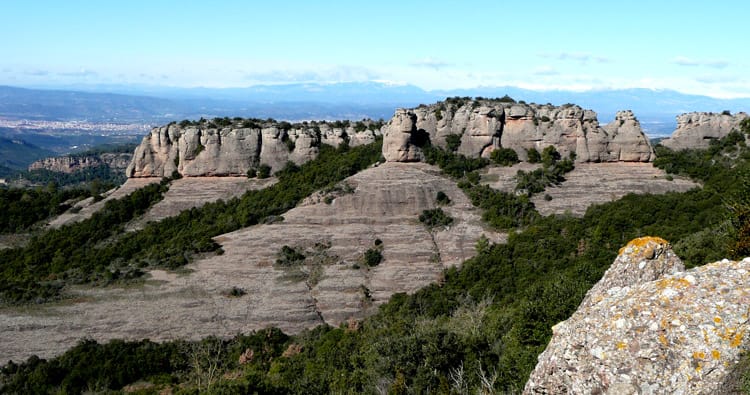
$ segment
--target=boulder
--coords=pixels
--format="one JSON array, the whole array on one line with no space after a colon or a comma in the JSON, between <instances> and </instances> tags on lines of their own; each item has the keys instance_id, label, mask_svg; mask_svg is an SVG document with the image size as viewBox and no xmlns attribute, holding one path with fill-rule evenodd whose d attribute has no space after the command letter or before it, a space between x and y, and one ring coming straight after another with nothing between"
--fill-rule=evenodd
<instances>
[{"instance_id":1,"label":"boulder","mask_svg":"<svg viewBox=\"0 0 750 395\"><path fill-rule=\"evenodd\" d=\"M748 347L750 292L750 258L740 261L724 260L686 271L665 240L652 237L634 239L621 250L613 264L603 277L587 294L578 309L569 319L554 326L552 339L542 354L524 389L525 394L589 393L612 394L705 394L724 393L734 367Z\"/></svg>"},{"instance_id":2,"label":"boulder","mask_svg":"<svg viewBox=\"0 0 750 395\"><path fill-rule=\"evenodd\" d=\"M423 160L423 153L421 147L429 140L429 136L425 136L425 131L421 129L417 130L417 116L413 111L402 109L398 109L393 117L385 127L383 146L383 155L387 161L396 162L414 162Z\"/></svg>"}]
</instances>

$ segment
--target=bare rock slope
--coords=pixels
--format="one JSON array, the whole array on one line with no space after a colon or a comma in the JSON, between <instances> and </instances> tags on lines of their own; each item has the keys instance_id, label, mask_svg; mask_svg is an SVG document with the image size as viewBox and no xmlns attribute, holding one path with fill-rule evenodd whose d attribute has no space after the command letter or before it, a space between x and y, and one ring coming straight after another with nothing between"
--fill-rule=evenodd
<instances>
[{"instance_id":1,"label":"bare rock slope","mask_svg":"<svg viewBox=\"0 0 750 395\"><path fill-rule=\"evenodd\" d=\"M573 316L553 327L553 336L524 389L525 394L593 393L612 394L706 394L726 393L729 373L750 344L748 316L750 312L750 258L740 261L721 261L686 271L665 240L652 237L644 237L632 241L622 249L616 260L600 281L590 290Z\"/></svg>"},{"instance_id":2,"label":"bare rock slope","mask_svg":"<svg viewBox=\"0 0 750 395\"><path fill-rule=\"evenodd\" d=\"M6 359L20 360L35 354L41 357L56 355L71 347L83 336L102 341L116 338L164 340L180 338L200 338L208 335L231 336L237 333L274 326L293 334L324 322L336 325L349 319L363 317L396 292L412 292L439 279L444 267L457 264L474 255L476 241L484 232L492 241L503 242L505 236L483 229L478 212L452 181L439 175L438 169L425 164L386 163L348 178L337 188L319 193L285 214L282 222L250 227L217 237L225 253L200 260L188 266L189 272L178 274L153 271L151 279L141 286L73 289L73 298L63 304L0 309L0 354ZM437 191L443 191L453 202L443 210L455 218L452 226L429 230L417 220L423 209L435 208ZM285 245L305 255L303 260L285 266L276 263ZM371 268L365 263L364 255L368 249L379 249L383 261ZM231 297L231 289L244 290L244 296Z\"/></svg>"},{"instance_id":3,"label":"bare rock slope","mask_svg":"<svg viewBox=\"0 0 750 395\"><path fill-rule=\"evenodd\" d=\"M421 149L427 142L442 147L447 147L447 135L457 135L461 139L456 152L471 157L488 156L492 150L502 147L513 149L523 161L527 158L526 150L534 148L540 151L549 146L553 146L564 156L575 153L577 162L610 162L623 161L648 162L654 159L653 150L639 123L631 111L619 111L612 123L600 127L595 112L573 105L560 106L512 103L496 100L449 99L444 102L412 109L399 109L383 130L384 137L383 154L387 161L418 161L422 159Z\"/></svg>"},{"instance_id":4,"label":"bare rock slope","mask_svg":"<svg viewBox=\"0 0 750 395\"><path fill-rule=\"evenodd\" d=\"M182 211L201 206L206 203L220 200L229 200L235 197L239 197L247 191L261 189L276 183L276 178L256 179L250 179L246 177L190 177L171 181L169 189L164 195L163 199L148 210L145 214L129 225L128 229L133 230L141 228L149 221L157 221L172 216L176 216Z\"/></svg>"}]
</instances>

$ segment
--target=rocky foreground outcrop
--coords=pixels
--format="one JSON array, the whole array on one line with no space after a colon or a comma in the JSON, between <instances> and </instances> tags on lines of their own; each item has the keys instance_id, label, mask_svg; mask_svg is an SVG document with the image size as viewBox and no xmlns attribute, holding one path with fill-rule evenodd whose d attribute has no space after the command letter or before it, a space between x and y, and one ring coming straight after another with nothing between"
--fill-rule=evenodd
<instances>
[{"instance_id":1,"label":"rocky foreground outcrop","mask_svg":"<svg viewBox=\"0 0 750 395\"><path fill-rule=\"evenodd\" d=\"M622 249L616 260L600 281L589 291L573 316L553 327L553 336L525 387L524 394L711 394L731 392L730 374L738 361L741 353L747 351L750 307L750 257L738 262L725 260L686 271L665 240L652 237L644 237L632 241Z\"/></svg>"},{"instance_id":2,"label":"rocky foreground outcrop","mask_svg":"<svg viewBox=\"0 0 750 395\"><path fill-rule=\"evenodd\" d=\"M448 146L447 139L449 135L461 136L457 152L470 157L487 157L492 150L501 147L513 149L523 161L528 158L526 150L534 148L541 152L547 146L553 146L565 157L575 152L577 162L612 162L621 161L648 162L654 160L654 152L638 121L630 110L617 112L614 122L600 126L595 112L571 104L560 106L515 103L506 101L481 99L475 100L453 98L437 104L409 109L398 109L383 130L384 136L383 155L387 161L406 162L423 160L422 148L427 142L444 148Z\"/></svg>"},{"instance_id":3,"label":"rocky foreground outcrop","mask_svg":"<svg viewBox=\"0 0 750 395\"><path fill-rule=\"evenodd\" d=\"M114 170L124 171L128 166L132 159L133 155L129 153L105 153L97 155L51 157L38 160L29 165L28 170L47 170L55 172L67 173L69 174L83 169L103 166L107 166Z\"/></svg>"},{"instance_id":4,"label":"rocky foreground outcrop","mask_svg":"<svg viewBox=\"0 0 750 395\"><path fill-rule=\"evenodd\" d=\"M727 112L723 113L699 112L683 113L677 116L677 127L670 138L663 140L661 144L673 150L692 149L700 149L707 148L712 140L719 139L728 135L731 131L740 129L740 123L749 118L747 113L741 112L733 115Z\"/></svg>"},{"instance_id":5,"label":"rocky foreground outcrop","mask_svg":"<svg viewBox=\"0 0 750 395\"><path fill-rule=\"evenodd\" d=\"M249 169L265 165L270 166L273 172L280 170L290 161L298 165L315 158L321 143L336 146L346 141L351 147L372 142L380 133L380 125L374 122L366 121L354 124L317 122L294 124L272 121L248 121L242 120L223 127L207 122L168 125L152 129L136 149L131 163L126 170L127 177L163 177L172 175L175 171L184 176L245 176Z\"/></svg>"}]
</instances>

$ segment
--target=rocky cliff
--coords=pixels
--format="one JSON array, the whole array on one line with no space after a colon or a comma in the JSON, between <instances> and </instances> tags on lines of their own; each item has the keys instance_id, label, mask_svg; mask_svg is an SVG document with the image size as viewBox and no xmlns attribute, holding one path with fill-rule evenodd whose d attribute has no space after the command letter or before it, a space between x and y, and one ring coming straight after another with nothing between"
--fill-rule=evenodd
<instances>
[{"instance_id":1,"label":"rocky cliff","mask_svg":"<svg viewBox=\"0 0 750 395\"><path fill-rule=\"evenodd\" d=\"M749 118L747 113L742 112L732 115L727 112L723 113L699 112L683 113L676 117L677 123L677 127L670 138L663 140L661 144L674 150L678 150L690 148L707 148L712 140L718 139L724 137L732 131L740 129L740 123Z\"/></svg>"},{"instance_id":2,"label":"rocky cliff","mask_svg":"<svg viewBox=\"0 0 750 395\"><path fill-rule=\"evenodd\" d=\"M128 153L104 153L99 155L77 156L66 156L46 158L34 162L27 168L30 170L38 170L42 169L56 172L71 173L87 168L103 166L107 166L116 170L125 170L128 166L132 158L132 154Z\"/></svg>"},{"instance_id":3,"label":"rocky cliff","mask_svg":"<svg viewBox=\"0 0 750 395\"><path fill-rule=\"evenodd\" d=\"M132 161L125 172L128 177L158 177L169 176L175 171L184 176L243 176L249 169L268 164L274 172L281 169L290 161L300 165L316 157L321 143L336 146L344 142L354 146L371 142L380 134L380 123L367 121L353 123L345 122L317 122L294 124L285 122L250 120L236 120L219 126L212 122L174 123L152 129L136 149Z\"/></svg>"},{"instance_id":4,"label":"rocky cliff","mask_svg":"<svg viewBox=\"0 0 750 395\"><path fill-rule=\"evenodd\" d=\"M616 260L600 281L587 294L578 309L569 319L554 326L552 338L525 387L524 394L588 393L613 394L710 394L731 392L729 376L741 355L750 345L748 340L750 305L750 258L736 262L725 260L686 271L665 240L646 236L634 240L621 250Z\"/></svg>"},{"instance_id":5,"label":"rocky cliff","mask_svg":"<svg viewBox=\"0 0 750 395\"><path fill-rule=\"evenodd\" d=\"M599 125L596 113L571 104L559 106L518 103L498 100L477 100L453 98L436 104L409 109L399 109L384 128L384 139L383 154L387 161L418 161L422 159L422 147L428 142L446 149L448 135L458 135L461 140L456 152L471 157L488 156L491 151L499 147L512 148L523 161L527 158L526 150L533 148L539 151L552 144L564 157L575 152L577 162L608 162L625 161L648 162L654 159L653 150L638 121L631 111L619 111L613 122L603 126Z\"/></svg>"}]
</instances>

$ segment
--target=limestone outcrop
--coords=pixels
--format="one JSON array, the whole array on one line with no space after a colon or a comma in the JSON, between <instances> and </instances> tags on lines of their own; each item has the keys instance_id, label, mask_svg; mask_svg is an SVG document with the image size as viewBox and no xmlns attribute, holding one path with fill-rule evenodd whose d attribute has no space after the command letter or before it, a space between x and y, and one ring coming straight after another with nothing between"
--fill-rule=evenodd
<instances>
[{"instance_id":1,"label":"limestone outcrop","mask_svg":"<svg viewBox=\"0 0 750 395\"><path fill-rule=\"evenodd\" d=\"M87 168L107 166L114 170L123 171L126 169L132 158L132 154L128 153L103 153L98 155L50 157L38 160L29 165L28 170L47 170L55 172L68 173L72 173Z\"/></svg>"},{"instance_id":2,"label":"limestone outcrop","mask_svg":"<svg viewBox=\"0 0 750 395\"><path fill-rule=\"evenodd\" d=\"M527 158L526 150L534 148L540 151L551 144L564 156L575 153L577 162L612 162L621 161L648 162L654 159L653 150L639 123L631 111L619 111L612 123L600 127L595 112L570 104L559 106L516 103L507 101L481 99L477 100L453 98L436 104L409 109L399 109L384 129L384 141L383 154L387 161L415 161L421 158L421 145L427 140L433 145L447 148L446 137L452 134L460 136L460 144L456 151L461 154L472 157L487 157L492 150L501 147L513 149L523 161Z\"/></svg>"},{"instance_id":3,"label":"limestone outcrop","mask_svg":"<svg viewBox=\"0 0 750 395\"><path fill-rule=\"evenodd\" d=\"M652 237L644 237L632 241L622 249L616 260L600 281L587 294L578 309L569 319L554 326L552 338L525 387L524 394L590 393L613 394L659 394L663 393L702 394L725 393L729 376L741 353L747 351L750 307L750 257L740 261L724 260L686 271L665 240Z\"/></svg>"},{"instance_id":4,"label":"limestone outcrop","mask_svg":"<svg viewBox=\"0 0 750 395\"><path fill-rule=\"evenodd\" d=\"M152 129L136 149L132 161L125 172L128 177L160 177L169 176L175 172L187 177L212 176L244 176L249 169L264 165L270 166L273 172L280 170L290 161L299 165L316 157L321 143L336 146L347 141L351 146L370 143L380 134L380 124L370 121L357 122L354 126L347 122L324 123L318 122L295 124L271 121L240 120L225 126L204 122L168 125Z\"/></svg>"},{"instance_id":5,"label":"limestone outcrop","mask_svg":"<svg viewBox=\"0 0 750 395\"><path fill-rule=\"evenodd\" d=\"M691 148L707 148L712 140L718 139L724 137L732 131L740 129L740 123L744 120L749 119L748 114L740 112L733 115L729 113L693 112L683 114L676 116L677 126L671 137L662 141L661 144L673 150L679 150Z\"/></svg>"}]
</instances>

